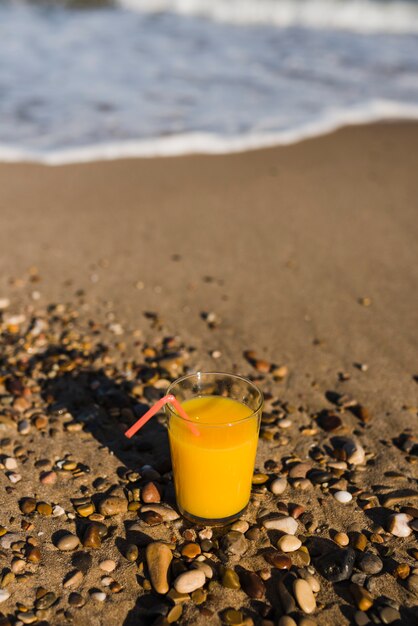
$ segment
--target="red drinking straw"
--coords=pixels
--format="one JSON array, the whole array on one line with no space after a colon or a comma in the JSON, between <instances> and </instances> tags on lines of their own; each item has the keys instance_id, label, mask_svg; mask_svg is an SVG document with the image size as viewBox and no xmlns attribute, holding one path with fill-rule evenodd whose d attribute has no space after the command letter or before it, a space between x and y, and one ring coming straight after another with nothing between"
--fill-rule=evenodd
<instances>
[{"instance_id":1,"label":"red drinking straw","mask_svg":"<svg viewBox=\"0 0 418 626\"><path fill-rule=\"evenodd\" d=\"M131 438L139 429L143 427L148 420L161 410L165 404L169 403L173 405L180 416L185 420L187 420L187 425L195 436L199 436L199 431L194 424L181 405L177 400L174 395L170 394L165 396L158 401L136 422L125 432L125 437Z\"/></svg>"}]
</instances>

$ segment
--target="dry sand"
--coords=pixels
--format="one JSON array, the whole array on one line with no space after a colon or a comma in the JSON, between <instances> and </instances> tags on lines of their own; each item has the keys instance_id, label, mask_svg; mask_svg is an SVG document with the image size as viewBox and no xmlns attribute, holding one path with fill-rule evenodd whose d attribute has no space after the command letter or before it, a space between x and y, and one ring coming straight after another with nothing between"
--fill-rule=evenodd
<instances>
[{"instance_id":1,"label":"dry sand","mask_svg":"<svg viewBox=\"0 0 418 626\"><path fill-rule=\"evenodd\" d=\"M192 368L258 374L242 356L248 348L267 361L288 367L288 374L281 383L268 376L261 386L276 398L295 407L283 447L262 439L257 466L262 471L265 459L274 459L280 466L292 450L305 460L313 443L322 443L330 437L319 428L317 433L303 434L315 412L333 407L328 392L348 395L367 407L373 419L364 427L350 411L342 412L346 433L358 431L367 452L375 455L364 474L364 487L381 496L394 489L416 489L418 465L391 441L410 426L416 434L417 404L417 377L418 191L418 124L395 123L344 129L332 135L290 146L237 155L118 161L49 168L31 164L0 165L0 237L2 272L0 296L12 300L7 313L43 309L51 302L69 303L80 310L80 320L109 321L109 310L125 332L112 336L111 352L121 353L115 342L126 342L126 352L140 362L142 345L132 346L133 340L156 342L160 336L178 335L187 346L194 346L188 365ZM52 455L48 436L29 435L29 440L15 433L2 435L33 450L32 459L20 468L23 479L5 497L0 524L16 532L21 516L16 500L33 494L72 510L70 498L80 494L79 483L59 479L54 486L39 485L39 473L32 469L34 460ZM93 625L143 624L132 610L141 587L112 542L106 552L122 564L114 575L125 588L102 605L89 600L82 609L72 609L74 622ZM71 558L51 549L51 533L63 526L59 520L40 520L37 516L34 529L45 533L45 561L27 587L12 582L11 597L0 609L15 614L17 601L33 602L35 589L40 583L65 598L58 607L66 609L68 592L60 588L64 575L71 570ZM287 491L281 500L304 504L323 527L320 534L329 539L329 530L371 530L373 521L355 500L345 508L315 486L310 492ZM67 450L92 468L84 483L90 493L93 478L106 472L115 483L114 471L121 464L89 434L61 432L53 450L60 459ZM244 607L257 623L261 623L260 601L248 600L243 592L223 592L219 585L208 604L214 616L201 618L194 604L186 610L179 624L220 623L217 611L229 606ZM354 612L351 596L321 579L322 589L317 599L322 606L315 618L319 625L348 624ZM415 624L417 598L391 572L392 560L371 595L387 594L403 606L403 624ZM418 546L414 533L406 540L388 541L395 546L394 562L418 566L410 551ZM93 572L79 590L88 599L88 589L101 585L96 563L103 557L95 551ZM67 623L65 615L52 608L45 616L51 625ZM125 521L137 519L133 512L117 520L117 535L123 537ZM201 314L213 312L220 324L212 330ZM156 311L163 324L161 329L143 314ZM260 570L259 559L250 557L244 565ZM402 473L396 480L383 474L389 470ZM156 526L149 531L152 538L163 536ZM398 504L418 504L415 496ZM4 567L10 566L10 557L5 549ZM212 350L221 351L218 359L211 357ZM251 509L249 520L255 522L255 510ZM353 364L367 364L367 372Z\"/></svg>"}]
</instances>

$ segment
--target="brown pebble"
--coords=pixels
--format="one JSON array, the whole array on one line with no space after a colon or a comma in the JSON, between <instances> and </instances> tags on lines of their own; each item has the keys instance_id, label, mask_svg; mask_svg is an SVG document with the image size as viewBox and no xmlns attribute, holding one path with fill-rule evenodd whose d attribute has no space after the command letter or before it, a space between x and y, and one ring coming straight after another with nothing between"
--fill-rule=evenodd
<instances>
[{"instance_id":1,"label":"brown pebble","mask_svg":"<svg viewBox=\"0 0 418 626\"><path fill-rule=\"evenodd\" d=\"M133 562L137 560L139 555L139 551L137 546L134 544L130 544L126 547L125 554L125 558L129 561Z\"/></svg>"},{"instance_id":2,"label":"brown pebble","mask_svg":"<svg viewBox=\"0 0 418 626\"><path fill-rule=\"evenodd\" d=\"M336 543L342 547L348 546L349 542L349 538L347 534L342 532L337 532L333 538L333 539Z\"/></svg>"},{"instance_id":3,"label":"brown pebble","mask_svg":"<svg viewBox=\"0 0 418 626\"><path fill-rule=\"evenodd\" d=\"M240 589L241 586L238 574L234 570L230 568L225 568L222 577L222 586L231 589Z\"/></svg>"},{"instance_id":4,"label":"brown pebble","mask_svg":"<svg viewBox=\"0 0 418 626\"><path fill-rule=\"evenodd\" d=\"M141 498L142 502L147 503L159 503L161 499L160 493L156 485L152 482L148 482L141 490Z\"/></svg>"},{"instance_id":5,"label":"brown pebble","mask_svg":"<svg viewBox=\"0 0 418 626\"><path fill-rule=\"evenodd\" d=\"M84 547L95 549L101 548L101 542L100 531L97 523L93 523L89 524L84 534L82 543Z\"/></svg>"},{"instance_id":6,"label":"brown pebble","mask_svg":"<svg viewBox=\"0 0 418 626\"><path fill-rule=\"evenodd\" d=\"M184 544L181 549L181 555L187 558L192 559L201 554L201 550L200 546L196 543L190 542L191 543Z\"/></svg>"},{"instance_id":7,"label":"brown pebble","mask_svg":"<svg viewBox=\"0 0 418 626\"><path fill-rule=\"evenodd\" d=\"M128 503L126 499L121 497L115 496L108 496L103 500L99 503L98 508L100 514L107 516L113 516L118 514L127 512Z\"/></svg>"},{"instance_id":8,"label":"brown pebble","mask_svg":"<svg viewBox=\"0 0 418 626\"><path fill-rule=\"evenodd\" d=\"M395 568L392 573L395 578L400 578L398 579L404 580L409 577L410 571L410 566L406 563L399 563Z\"/></svg>"},{"instance_id":9,"label":"brown pebble","mask_svg":"<svg viewBox=\"0 0 418 626\"><path fill-rule=\"evenodd\" d=\"M95 512L95 508L93 504L91 503L87 503L76 507L77 514L81 516L82 517L88 517Z\"/></svg>"},{"instance_id":10,"label":"brown pebble","mask_svg":"<svg viewBox=\"0 0 418 626\"><path fill-rule=\"evenodd\" d=\"M56 472L51 470L52 471L48 471L41 473L40 477L40 481L42 484L51 485L55 484L57 480L57 474Z\"/></svg>"},{"instance_id":11,"label":"brown pebble","mask_svg":"<svg viewBox=\"0 0 418 626\"><path fill-rule=\"evenodd\" d=\"M257 573L248 571L244 571L239 574L239 578L241 586L244 591L250 598L255 599L259 599L263 597L265 593L265 587L264 583Z\"/></svg>"},{"instance_id":12,"label":"brown pebble","mask_svg":"<svg viewBox=\"0 0 418 626\"><path fill-rule=\"evenodd\" d=\"M352 582L350 586L350 591L353 597L355 604L359 610L363 611L367 611L373 604L373 599L370 593L363 587Z\"/></svg>"},{"instance_id":13,"label":"brown pebble","mask_svg":"<svg viewBox=\"0 0 418 626\"><path fill-rule=\"evenodd\" d=\"M169 590L168 576L170 564L172 560L172 553L168 545L157 541L149 544L146 548L146 561L152 585L156 592L160 594L166 594Z\"/></svg>"},{"instance_id":14,"label":"brown pebble","mask_svg":"<svg viewBox=\"0 0 418 626\"><path fill-rule=\"evenodd\" d=\"M52 506L49 504L45 502L38 502L36 506L36 509L38 513L44 516L50 516L52 513Z\"/></svg>"},{"instance_id":15,"label":"brown pebble","mask_svg":"<svg viewBox=\"0 0 418 626\"><path fill-rule=\"evenodd\" d=\"M252 483L256 485L262 484L266 483L269 479L269 477L267 474L261 473L255 473L252 478Z\"/></svg>"},{"instance_id":16,"label":"brown pebble","mask_svg":"<svg viewBox=\"0 0 418 626\"><path fill-rule=\"evenodd\" d=\"M41 560L41 553L39 547L35 546L32 546L26 550L26 557L29 562L34 563L39 563Z\"/></svg>"},{"instance_id":17,"label":"brown pebble","mask_svg":"<svg viewBox=\"0 0 418 626\"><path fill-rule=\"evenodd\" d=\"M57 544L57 548L61 551L71 551L79 546L79 541L78 537L71 533L67 533L58 539Z\"/></svg>"},{"instance_id":18,"label":"brown pebble","mask_svg":"<svg viewBox=\"0 0 418 626\"><path fill-rule=\"evenodd\" d=\"M30 514L34 512L36 508L36 500L33 498L31 498L27 497L29 498L25 498L20 502L19 506L22 513L26 514Z\"/></svg>"},{"instance_id":19,"label":"brown pebble","mask_svg":"<svg viewBox=\"0 0 418 626\"><path fill-rule=\"evenodd\" d=\"M154 511L146 511L141 513L142 518L146 524L147 523L150 527L151 526L162 524L163 520L162 516L158 513Z\"/></svg>"},{"instance_id":20,"label":"brown pebble","mask_svg":"<svg viewBox=\"0 0 418 626\"><path fill-rule=\"evenodd\" d=\"M276 551L272 551L265 554L264 553L264 557L267 561L269 563L278 569L285 570L290 569L292 565L292 561L290 557L286 555L280 553Z\"/></svg>"},{"instance_id":21,"label":"brown pebble","mask_svg":"<svg viewBox=\"0 0 418 626\"><path fill-rule=\"evenodd\" d=\"M367 546L368 541L365 535L361 533L356 532L352 534L351 541L351 545L356 549L362 551L364 551Z\"/></svg>"},{"instance_id":22,"label":"brown pebble","mask_svg":"<svg viewBox=\"0 0 418 626\"><path fill-rule=\"evenodd\" d=\"M81 594L74 592L69 595L68 601L70 605L78 608L82 607L85 603L85 601L81 595Z\"/></svg>"}]
</instances>

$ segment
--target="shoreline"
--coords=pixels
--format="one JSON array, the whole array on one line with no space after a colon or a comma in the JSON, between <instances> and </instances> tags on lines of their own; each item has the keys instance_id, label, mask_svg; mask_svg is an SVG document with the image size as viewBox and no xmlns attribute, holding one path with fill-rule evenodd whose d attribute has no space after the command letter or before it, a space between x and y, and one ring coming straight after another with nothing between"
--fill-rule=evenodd
<instances>
[{"instance_id":1,"label":"shoreline","mask_svg":"<svg viewBox=\"0 0 418 626\"><path fill-rule=\"evenodd\" d=\"M418 106L377 102L368 110L335 111L328 119L307 124L298 129L273 132L269 134L252 135L237 137L225 137L214 134L192 133L149 139L130 140L121 142L110 142L57 150L39 151L0 144L0 164L36 164L48 166L61 166L97 162L115 161L129 159L145 159L187 157L211 155L215 156L240 154L295 145L308 141L331 135L341 130L371 125L404 123L413 124L418 121Z\"/></svg>"}]
</instances>

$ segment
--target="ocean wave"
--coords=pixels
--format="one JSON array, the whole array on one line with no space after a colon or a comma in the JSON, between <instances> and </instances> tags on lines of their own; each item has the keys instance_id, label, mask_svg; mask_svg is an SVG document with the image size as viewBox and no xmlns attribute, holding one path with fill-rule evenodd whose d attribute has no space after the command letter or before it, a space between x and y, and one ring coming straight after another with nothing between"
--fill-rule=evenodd
<instances>
[{"instance_id":1,"label":"ocean wave","mask_svg":"<svg viewBox=\"0 0 418 626\"><path fill-rule=\"evenodd\" d=\"M215 20L239 25L252 24L264 24L284 27L297 26L312 28L348 30L359 32L388 32L395 33L418 32L418 6L416 2L401 0L382 1L374 0L210 0L116 0L117 4L131 10L153 13L170 12L203 17Z\"/></svg>"},{"instance_id":2,"label":"ocean wave","mask_svg":"<svg viewBox=\"0 0 418 626\"><path fill-rule=\"evenodd\" d=\"M102 143L74 148L44 151L29 150L19 147L0 145L0 162L9 163L31 162L51 166L57 166L98 161L138 158L173 157L197 154L218 155L288 145L330 133L346 126L367 124L381 121L418 120L418 105L407 105L400 103L384 101L374 101L359 107L343 110L334 110L316 121L299 127L279 132L265 133L251 133L246 135L230 137L206 133L190 133L152 139Z\"/></svg>"}]
</instances>

